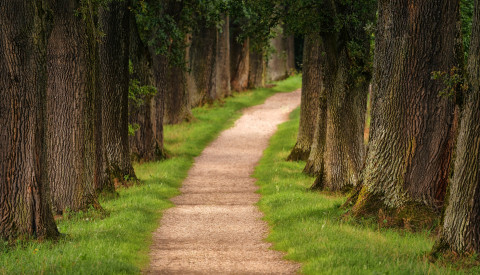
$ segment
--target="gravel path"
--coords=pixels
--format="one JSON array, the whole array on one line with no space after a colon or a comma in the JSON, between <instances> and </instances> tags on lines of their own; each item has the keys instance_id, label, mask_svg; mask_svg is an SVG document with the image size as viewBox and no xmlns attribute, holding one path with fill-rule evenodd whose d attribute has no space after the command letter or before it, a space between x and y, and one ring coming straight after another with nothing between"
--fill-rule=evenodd
<instances>
[{"instance_id":1,"label":"gravel path","mask_svg":"<svg viewBox=\"0 0 480 275\"><path fill-rule=\"evenodd\" d=\"M172 200L176 206L167 210L164 214L159 227L154 234L150 255L152 263L146 273L165 274L295 274L300 265L282 259L283 254L269 249L271 245L263 241L268 233L268 225L262 219L262 214L255 204L261 196L254 192L258 189L251 175L271 137L277 129L277 125L287 120L290 112L300 104L300 90L289 93L280 93L268 98L264 104L246 109L243 115L232 128L225 131L197 157L181 189L181 194Z\"/></svg>"}]
</instances>

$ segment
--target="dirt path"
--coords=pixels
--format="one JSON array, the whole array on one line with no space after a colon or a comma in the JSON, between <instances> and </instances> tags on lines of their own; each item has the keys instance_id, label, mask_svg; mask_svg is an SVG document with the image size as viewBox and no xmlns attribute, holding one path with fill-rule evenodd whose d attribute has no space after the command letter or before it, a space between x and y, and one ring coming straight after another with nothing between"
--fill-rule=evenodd
<instances>
[{"instance_id":1,"label":"dirt path","mask_svg":"<svg viewBox=\"0 0 480 275\"><path fill-rule=\"evenodd\" d=\"M182 194L171 200L177 205L167 210L161 221L161 225L154 234L154 242L151 248L151 264L147 273L188 274L223 274L227 273L240 274L294 274L300 266L282 259L283 253L269 250L270 244L263 241L268 232L268 225L261 220L262 214L255 205L261 196L255 193L257 189L254 179L250 177L268 144L269 139L277 129L277 125L287 120L290 112L300 104L300 90L290 93L283 93L272 96L263 104L245 110L243 115L232 128L225 131L197 157L181 190Z\"/></svg>"}]
</instances>

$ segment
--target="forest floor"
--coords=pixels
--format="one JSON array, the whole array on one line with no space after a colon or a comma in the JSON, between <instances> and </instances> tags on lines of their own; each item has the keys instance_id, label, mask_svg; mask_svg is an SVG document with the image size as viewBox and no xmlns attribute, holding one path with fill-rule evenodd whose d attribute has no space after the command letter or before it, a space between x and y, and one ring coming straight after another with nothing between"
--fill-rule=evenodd
<instances>
[{"instance_id":1,"label":"forest floor","mask_svg":"<svg viewBox=\"0 0 480 275\"><path fill-rule=\"evenodd\" d=\"M268 146L270 137L275 133L278 125L288 119L288 114L300 104L300 90L289 93L279 93L266 100L264 104L246 109L232 128L226 130L197 157L182 186L180 195L171 200L176 206L165 211L159 227L154 234L150 255L151 263L147 273L189 274L193 273L220 274L258 273L293 274L299 269L299 265L282 259L284 254L269 249L271 244L264 242L269 230L267 223L261 220L262 214L256 205L261 196L256 191L255 180L251 176L264 151Z\"/></svg>"}]
</instances>

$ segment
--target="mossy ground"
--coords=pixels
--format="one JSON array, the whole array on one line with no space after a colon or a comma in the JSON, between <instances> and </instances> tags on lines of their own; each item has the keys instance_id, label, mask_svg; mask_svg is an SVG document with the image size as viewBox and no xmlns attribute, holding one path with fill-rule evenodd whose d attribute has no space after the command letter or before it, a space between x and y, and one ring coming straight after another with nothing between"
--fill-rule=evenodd
<instances>
[{"instance_id":1,"label":"mossy ground","mask_svg":"<svg viewBox=\"0 0 480 275\"><path fill-rule=\"evenodd\" d=\"M100 202L106 214L91 210L80 213L66 213L58 221L58 227L63 236L59 241L20 241L13 246L0 241L0 274L137 274L148 265L149 259L148 255L152 232L156 229L163 210L173 206L169 199L179 193L179 188L194 160L210 142L214 140L221 131L231 126L241 113L241 109L262 103L266 98L278 92L287 92L299 88L301 84L301 76L295 76L279 83L276 87L269 89L258 89L253 92L244 92L228 98L221 103L215 103L209 106L193 109L195 118L192 122L165 127L165 146L170 156L168 160L134 165L136 175L140 182L127 188L119 188L117 196L104 197Z\"/></svg>"},{"instance_id":2,"label":"mossy ground","mask_svg":"<svg viewBox=\"0 0 480 275\"><path fill-rule=\"evenodd\" d=\"M467 274L480 274L480 266L469 269L462 269L457 265L441 260L431 264L427 256L431 250L436 238L432 231L424 230L415 232L381 227L376 220L366 219L355 220L341 217L347 212L341 206L347 197L326 193L313 192L308 190L314 179L301 173L305 162L287 162L286 159L295 143L299 120L299 109L291 115L292 120L280 126L278 132L272 139L270 145L255 172L262 197L259 205L272 229L267 241L274 242L274 249L288 252L286 258L303 263L301 273L308 274Z\"/></svg>"}]
</instances>

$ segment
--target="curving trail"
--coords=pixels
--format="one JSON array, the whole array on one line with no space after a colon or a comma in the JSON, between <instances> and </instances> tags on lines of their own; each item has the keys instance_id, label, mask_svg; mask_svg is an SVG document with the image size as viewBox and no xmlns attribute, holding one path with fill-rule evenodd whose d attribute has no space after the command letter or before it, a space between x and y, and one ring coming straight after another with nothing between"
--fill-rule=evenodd
<instances>
[{"instance_id":1,"label":"curving trail","mask_svg":"<svg viewBox=\"0 0 480 275\"><path fill-rule=\"evenodd\" d=\"M154 234L150 255L151 263L146 273L159 274L253 274L295 274L300 266L282 259L283 254L269 249L270 244L263 241L268 232L267 223L261 220L262 214L255 205L261 196L255 193L257 187L251 175L271 137L277 129L277 125L287 120L290 112L300 104L300 90L289 93L280 93L271 97L263 104L246 109L243 115L233 127L223 132L215 141L210 144L196 160L181 188L181 194L172 200L176 206L167 210L164 214L159 227Z\"/></svg>"}]
</instances>

